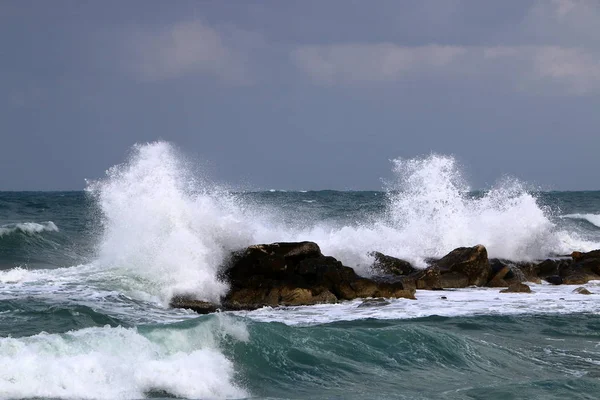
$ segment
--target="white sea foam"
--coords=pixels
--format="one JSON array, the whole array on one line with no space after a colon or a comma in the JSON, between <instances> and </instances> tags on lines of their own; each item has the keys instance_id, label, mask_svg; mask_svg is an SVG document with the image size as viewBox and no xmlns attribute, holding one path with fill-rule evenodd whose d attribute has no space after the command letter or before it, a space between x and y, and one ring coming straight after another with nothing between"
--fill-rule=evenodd
<instances>
[{"instance_id":1,"label":"white sea foam","mask_svg":"<svg viewBox=\"0 0 600 400\"><path fill-rule=\"evenodd\" d=\"M532 294L514 293L499 293L499 288L472 288L437 291L418 290L416 294L417 300L401 299L389 299L390 305L373 307L358 307L363 300L348 301L332 305L323 305L273 308L267 307L252 311L238 312L232 313L262 322L280 322L289 325L307 325L322 324L340 321L349 321L372 318L377 319L407 319L434 316L456 317L460 316L493 315L550 314L591 313L598 314L598 302L600 298L600 281L591 281L584 286L594 294L586 295L574 293L575 285L529 284L532 290Z\"/></svg>"},{"instance_id":2,"label":"white sea foam","mask_svg":"<svg viewBox=\"0 0 600 400\"><path fill-rule=\"evenodd\" d=\"M78 399L121 399L144 398L147 392L164 392L177 397L211 399L248 397L246 391L234 383L234 365L218 349L220 337L224 335L232 336L235 340L248 340L245 328L226 316L217 316L208 321L188 329L161 327L147 333L119 327L88 328L63 334L50 334L42 333L31 337L17 338L0 338L0 398L31 398L36 397Z\"/></svg>"},{"instance_id":3,"label":"white sea foam","mask_svg":"<svg viewBox=\"0 0 600 400\"><path fill-rule=\"evenodd\" d=\"M433 155L423 158L394 161L395 180L389 183L387 208L384 215L370 218L351 226L337 227L330 223L319 221L305 224L301 229L278 226L265 229L255 222L255 242L286 240L313 240L320 245L324 253L334 256L363 274L368 274L371 260L367 253L374 250L409 260L422 267L424 257L440 257L457 247L481 244L486 246L490 257L498 257L516 260L528 260L542 258L554 254L568 253L574 250L588 251L600 247L600 243L582 239L575 233L559 229L551 220L550 211L541 206L536 198L526 190L522 183L513 179L504 179L477 198L469 194L470 190L455 159L448 156Z\"/></svg>"},{"instance_id":4,"label":"white sea foam","mask_svg":"<svg viewBox=\"0 0 600 400\"><path fill-rule=\"evenodd\" d=\"M217 269L231 250L239 248L248 243L248 231L239 216L239 211L226 193L215 186L190 175L171 145L163 141L149 144L135 146L130 161L107 170L107 179L89 184L88 190L96 196L104 218L104 233L99 249L99 264L105 267L113 268L119 273L129 276L134 276L145 282L145 290L149 293L161 296L165 302L175 293L192 293L204 299L217 301L226 289L226 284L217 280Z\"/></svg>"},{"instance_id":5,"label":"white sea foam","mask_svg":"<svg viewBox=\"0 0 600 400\"><path fill-rule=\"evenodd\" d=\"M596 226L596 227L600 227L600 214L593 214L589 213L587 214L572 214L564 215L563 218L577 219L584 220Z\"/></svg>"},{"instance_id":6,"label":"white sea foam","mask_svg":"<svg viewBox=\"0 0 600 400\"><path fill-rule=\"evenodd\" d=\"M383 215L366 217L352 225L340 226L338 221L321 220L310 215L299 216L295 224L287 225L282 222L281 211L273 206L258 207L229 195L213 183L192 176L172 146L163 142L135 146L129 162L110 169L105 180L91 184L88 189L96 195L104 217L104 235L99 250L99 264L117 269L123 275L137 278L137 289L168 300L175 292L189 292L214 302L226 291L226 285L217 279L217 269L230 251L252 244L280 241L312 240L320 245L324 253L336 257L362 274L368 274L371 260L367 253L375 250L407 259L423 266L425 257L440 257L458 246L486 245L490 256L519 260L534 259L575 250L586 251L599 247L599 243L582 240L573 232L561 231L550 219L550 214L518 180L505 179L480 196L472 197L455 159L449 156L433 155L421 158L394 161L395 180L388 185L387 208Z\"/></svg>"},{"instance_id":7,"label":"white sea foam","mask_svg":"<svg viewBox=\"0 0 600 400\"><path fill-rule=\"evenodd\" d=\"M57 226L51 221L37 223L35 222L26 222L7 224L0 226L0 237L14 233L19 232L30 235L43 232L58 232L59 230Z\"/></svg>"}]
</instances>

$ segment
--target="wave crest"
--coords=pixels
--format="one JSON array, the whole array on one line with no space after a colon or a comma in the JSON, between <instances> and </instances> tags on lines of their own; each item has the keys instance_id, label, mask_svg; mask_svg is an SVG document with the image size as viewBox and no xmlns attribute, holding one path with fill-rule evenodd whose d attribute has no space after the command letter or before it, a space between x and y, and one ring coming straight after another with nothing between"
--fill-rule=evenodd
<instances>
[{"instance_id":1,"label":"wave crest","mask_svg":"<svg viewBox=\"0 0 600 400\"><path fill-rule=\"evenodd\" d=\"M32 235L44 232L58 232L59 230L57 226L51 221L37 223L35 222L27 222L15 223L7 224L0 226L0 237L11 234L16 233L20 233L30 235Z\"/></svg>"}]
</instances>

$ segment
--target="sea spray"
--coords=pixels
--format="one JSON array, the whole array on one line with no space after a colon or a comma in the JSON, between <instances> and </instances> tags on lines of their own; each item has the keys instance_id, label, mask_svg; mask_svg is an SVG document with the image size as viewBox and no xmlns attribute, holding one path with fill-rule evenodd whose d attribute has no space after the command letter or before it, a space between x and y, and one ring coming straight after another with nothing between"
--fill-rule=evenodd
<instances>
[{"instance_id":1,"label":"sea spray","mask_svg":"<svg viewBox=\"0 0 600 400\"><path fill-rule=\"evenodd\" d=\"M109 267L129 276L134 276L146 282L144 290L161 298L165 302L175 293L189 293L206 300L217 301L226 291L228 285L217 278L217 270L231 250L237 249L249 243L248 230L244 225L232 199L215 185L201 181L190 175L172 146L164 142L136 145L128 162L114 167L107 171L107 178L90 184L88 189L96 198L103 217L103 234L99 249L99 265Z\"/></svg>"},{"instance_id":2,"label":"sea spray","mask_svg":"<svg viewBox=\"0 0 600 400\"><path fill-rule=\"evenodd\" d=\"M219 348L224 338L247 341L248 334L244 326L231 317L217 315L195 321L182 322L175 325L158 325L154 327L123 328L99 327L82 329L61 334L41 334L19 338L0 338L0 398L31 398L35 397L97 399L120 399L143 398L150 394L192 398L214 399L247 397L245 390L234 383L235 374L232 362L223 355Z\"/></svg>"},{"instance_id":3,"label":"sea spray","mask_svg":"<svg viewBox=\"0 0 600 400\"><path fill-rule=\"evenodd\" d=\"M279 227L279 240L312 240L319 243L324 253L336 257L362 274L369 274L372 260L367 253L376 250L394 256L404 258L422 267L426 265L424 259L430 257L440 257L458 247L482 244L486 246L490 256L516 260L531 260L569 252L575 249L586 251L594 249L599 244L581 239L575 233L561 230L553 223L551 210L542 205L535 196L527 190L526 185L516 179L505 178L485 192L472 192L455 158L448 156L433 154L424 158L398 159L393 161L394 178L387 186L385 211L377 215L365 215L355 223L339 227L332 221L314 221L301 227ZM271 233L267 238L275 239Z\"/></svg>"},{"instance_id":4,"label":"sea spray","mask_svg":"<svg viewBox=\"0 0 600 400\"><path fill-rule=\"evenodd\" d=\"M579 239L575 233L562 231L552 222L550 210L541 205L536 197L528 191L523 183L515 179L504 179L485 192L472 193L454 157L433 154L427 157L393 160L394 180L388 184L383 211L369 214L360 213L360 218L340 224L339 218L322 219L310 213L293 213L276 205L253 201L247 196L236 196L220 188L217 184L193 175L170 144L162 142L134 146L129 162L109 169L106 179L90 184L88 189L96 198L102 213L104 232L99 249L99 265L114 268L127 277L134 277L136 289L158 296L165 304L174 293L190 293L207 300L216 301L227 289L227 284L218 280L218 270L230 252L252 244L273 242L310 240L318 243L324 254L332 255L364 275L370 274L371 259L368 253L375 250L410 260L418 266L424 266L426 257L440 257L457 247L481 244L486 246L490 256L518 260L529 260L577 250L592 250L597 244Z\"/></svg>"}]
</instances>

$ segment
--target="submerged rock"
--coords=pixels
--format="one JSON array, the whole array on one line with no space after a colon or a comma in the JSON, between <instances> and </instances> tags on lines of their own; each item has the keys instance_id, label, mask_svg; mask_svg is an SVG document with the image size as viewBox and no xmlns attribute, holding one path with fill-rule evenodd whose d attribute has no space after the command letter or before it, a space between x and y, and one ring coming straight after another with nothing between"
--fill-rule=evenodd
<instances>
[{"instance_id":1,"label":"submerged rock","mask_svg":"<svg viewBox=\"0 0 600 400\"><path fill-rule=\"evenodd\" d=\"M374 298L372 299L367 299L357 306L357 308L378 307L386 306L392 303L383 298Z\"/></svg>"},{"instance_id":2,"label":"submerged rock","mask_svg":"<svg viewBox=\"0 0 600 400\"><path fill-rule=\"evenodd\" d=\"M521 283L513 283L506 289L500 291L500 293L531 293L531 290L529 286L525 284Z\"/></svg>"},{"instance_id":3,"label":"submerged rock","mask_svg":"<svg viewBox=\"0 0 600 400\"><path fill-rule=\"evenodd\" d=\"M177 295L172 298L170 302L170 306L174 308L183 308L190 309L200 314L204 314L213 313L219 310L219 306L210 302L195 299L191 296Z\"/></svg>"},{"instance_id":4,"label":"submerged rock","mask_svg":"<svg viewBox=\"0 0 600 400\"><path fill-rule=\"evenodd\" d=\"M575 289L574 288L573 293L576 293L586 295L590 295L592 294L589 290L584 287L579 287Z\"/></svg>"}]
</instances>

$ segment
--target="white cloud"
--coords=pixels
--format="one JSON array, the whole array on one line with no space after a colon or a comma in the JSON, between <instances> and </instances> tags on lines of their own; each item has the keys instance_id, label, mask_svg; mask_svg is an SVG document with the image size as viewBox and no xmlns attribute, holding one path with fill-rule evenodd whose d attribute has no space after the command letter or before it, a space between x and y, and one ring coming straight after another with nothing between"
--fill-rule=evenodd
<instances>
[{"instance_id":1,"label":"white cloud","mask_svg":"<svg viewBox=\"0 0 600 400\"><path fill-rule=\"evenodd\" d=\"M318 84L333 85L367 85L379 82L391 82L422 77L429 79L480 79L493 81L500 80L518 90L533 91L552 91L577 95L600 93L600 0L537 0L530 9L524 11L522 25L514 25L514 31L509 35L515 43L468 46L459 44L452 45L430 44L408 46L397 43L339 43L323 45L302 45L291 51L290 57L296 67Z\"/></svg>"},{"instance_id":2,"label":"white cloud","mask_svg":"<svg viewBox=\"0 0 600 400\"><path fill-rule=\"evenodd\" d=\"M398 46L390 43L381 44L350 44L315 46L302 46L292 51L291 56L294 63L306 73L316 80L327 84L395 81L417 70L421 70L425 68L432 70L443 70L467 52L464 47L432 45L413 47Z\"/></svg>"},{"instance_id":3,"label":"white cloud","mask_svg":"<svg viewBox=\"0 0 600 400\"><path fill-rule=\"evenodd\" d=\"M250 79L247 66L248 41L238 39L253 36L240 34L239 30L229 29L218 30L205 24L198 20L175 23L159 32L138 31L134 33L127 45L130 56L130 64L137 78L145 80L162 80L197 74L207 75L231 84L250 84Z\"/></svg>"}]
</instances>

